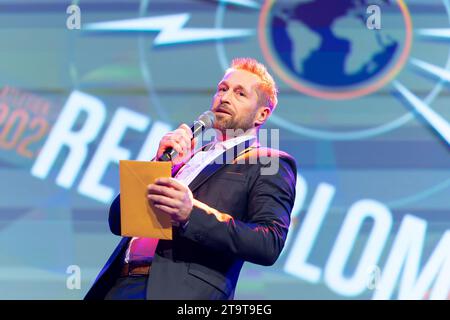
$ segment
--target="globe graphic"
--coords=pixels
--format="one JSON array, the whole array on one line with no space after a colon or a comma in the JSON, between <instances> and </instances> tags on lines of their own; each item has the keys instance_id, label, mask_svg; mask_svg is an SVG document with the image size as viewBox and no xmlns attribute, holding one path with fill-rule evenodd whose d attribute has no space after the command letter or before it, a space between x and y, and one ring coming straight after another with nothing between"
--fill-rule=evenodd
<instances>
[{"instance_id":1,"label":"globe graphic","mask_svg":"<svg viewBox=\"0 0 450 320\"><path fill-rule=\"evenodd\" d=\"M280 64L289 71L295 79L305 81L315 85L331 87L346 87L364 83L383 73L393 59L398 48L398 42L393 40L391 36L382 34L383 30L369 30L366 25L367 15L366 11L369 3L363 0L305 0L301 1L292 1L276 2L272 9L273 14L268 22L274 55L276 55ZM340 28L340 24L353 26L353 28ZM385 4L389 4L387 0Z\"/></svg>"}]
</instances>

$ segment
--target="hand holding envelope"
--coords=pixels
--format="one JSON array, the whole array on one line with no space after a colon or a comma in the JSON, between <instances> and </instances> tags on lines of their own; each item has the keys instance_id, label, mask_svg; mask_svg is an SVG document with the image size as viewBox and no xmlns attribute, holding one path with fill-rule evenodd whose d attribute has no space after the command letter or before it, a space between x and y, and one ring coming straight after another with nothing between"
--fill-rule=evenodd
<instances>
[{"instance_id":1,"label":"hand holding envelope","mask_svg":"<svg viewBox=\"0 0 450 320\"><path fill-rule=\"evenodd\" d=\"M164 239L168 240L172 239L172 227L171 216L154 207L147 197L147 186L155 182L156 179L164 177L171 177L171 172L172 164L169 162L156 162L140 161L122 160L119 162L120 182L121 223L121 232L122 236L140 237Z\"/></svg>"},{"instance_id":2,"label":"hand holding envelope","mask_svg":"<svg viewBox=\"0 0 450 320\"><path fill-rule=\"evenodd\" d=\"M173 178L158 178L155 183L148 186L148 193L147 197L156 208L170 216L174 223L186 223L190 216L194 205L194 200L193 195L188 186Z\"/></svg>"}]
</instances>

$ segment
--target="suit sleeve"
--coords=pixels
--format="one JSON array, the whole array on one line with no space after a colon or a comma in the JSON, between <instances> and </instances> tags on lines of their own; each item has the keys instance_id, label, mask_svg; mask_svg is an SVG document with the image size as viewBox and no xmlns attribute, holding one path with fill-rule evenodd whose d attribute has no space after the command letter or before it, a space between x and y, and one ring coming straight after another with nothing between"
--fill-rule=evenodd
<instances>
[{"instance_id":1,"label":"suit sleeve","mask_svg":"<svg viewBox=\"0 0 450 320\"><path fill-rule=\"evenodd\" d=\"M108 220L110 229L112 233L116 235L121 236L121 231L120 210L120 194L118 194L111 204L109 211L109 216Z\"/></svg>"},{"instance_id":2,"label":"suit sleeve","mask_svg":"<svg viewBox=\"0 0 450 320\"><path fill-rule=\"evenodd\" d=\"M188 223L185 229L181 231L181 235L210 248L235 255L246 261L262 265L274 265L284 246L290 222L290 215L295 199L296 165L293 160L279 158L279 171L273 175L263 175L259 174L249 191L248 208L248 220L244 222L233 218L232 213L224 213L196 200Z\"/></svg>"}]
</instances>

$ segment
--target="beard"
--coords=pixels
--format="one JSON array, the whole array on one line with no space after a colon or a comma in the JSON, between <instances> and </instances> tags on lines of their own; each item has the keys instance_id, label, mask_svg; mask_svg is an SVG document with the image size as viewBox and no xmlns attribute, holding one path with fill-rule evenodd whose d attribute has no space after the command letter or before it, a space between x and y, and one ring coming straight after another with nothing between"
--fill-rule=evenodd
<instances>
[{"instance_id":1,"label":"beard","mask_svg":"<svg viewBox=\"0 0 450 320\"><path fill-rule=\"evenodd\" d=\"M220 113L216 114L216 119L214 124L214 128L220 131L224 135L230 131L241 131L245 132L250 129L254 127L254 120L257 109L251 114L247 115L244 117L239 119L228 114L224 114Z\"/></svg>"}]
</instances>

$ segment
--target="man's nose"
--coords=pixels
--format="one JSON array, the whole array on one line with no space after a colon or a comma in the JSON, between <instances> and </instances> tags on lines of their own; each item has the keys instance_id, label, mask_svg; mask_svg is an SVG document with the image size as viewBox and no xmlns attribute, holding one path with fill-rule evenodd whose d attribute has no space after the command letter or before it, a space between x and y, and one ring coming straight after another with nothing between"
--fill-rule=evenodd
<instances>
[{"instance_id":1,"label":"man's nose","mask_svg":"<svg viewBox=\"0 0 450 320\"><path fill-rule=\"evenodd\" d=\"M221 96L220 95L220 100L221 104L224 103L228 103L229 105L230 101L229 99L230 97L230 91L232 90L228 90L224 92L223 92Z\"/></svg>"}]
</instances>

